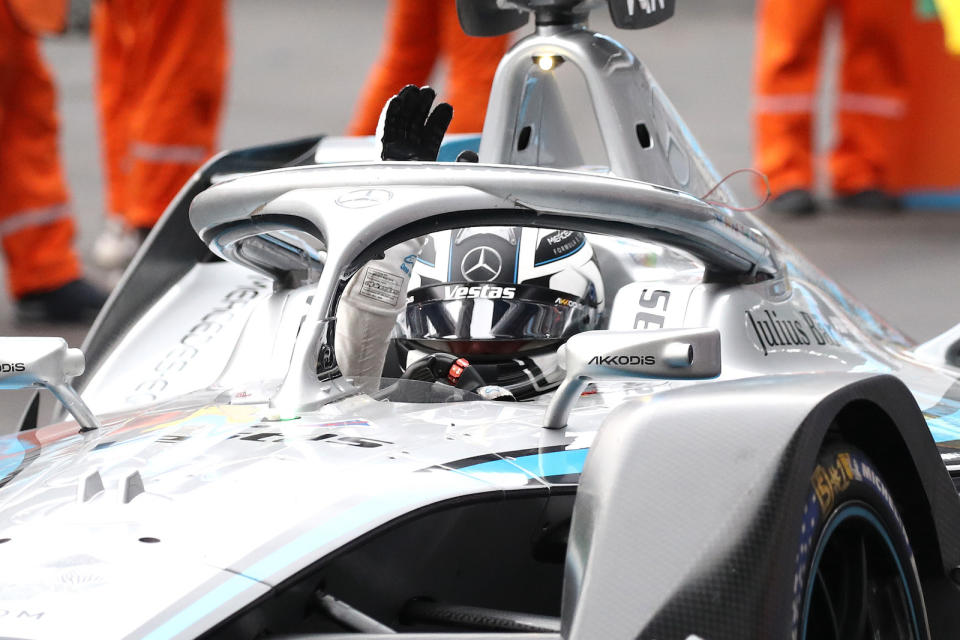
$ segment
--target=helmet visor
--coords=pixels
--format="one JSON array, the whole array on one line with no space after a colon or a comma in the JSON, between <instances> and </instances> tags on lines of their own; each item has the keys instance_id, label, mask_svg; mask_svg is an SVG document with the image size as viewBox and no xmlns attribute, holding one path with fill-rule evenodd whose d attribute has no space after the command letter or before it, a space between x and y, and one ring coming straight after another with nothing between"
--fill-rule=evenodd
<instances>
[{"instance_id":1,"label":"helmet visor","mask_svg":"<svg viewBox=\"0 0 960 640\"><path fill-rule=\"evenodd\" d=\"M460 355L498 355L536 350L563 340L574 334L594 326L597 313L596 306L562 292L533 285L515 285L481 284L466 282L423 287L410 291L401 337L415 341L433 350L446 351Z\"/></svg>"}]
</instances>

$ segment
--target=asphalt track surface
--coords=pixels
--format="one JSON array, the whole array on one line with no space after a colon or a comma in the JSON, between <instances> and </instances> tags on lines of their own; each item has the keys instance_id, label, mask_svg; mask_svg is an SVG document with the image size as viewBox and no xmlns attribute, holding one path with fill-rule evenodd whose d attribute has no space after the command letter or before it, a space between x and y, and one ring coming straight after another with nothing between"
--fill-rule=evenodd
<instances>
[{"instance_id":1,"label":"asphalt track surface","mask_svg":"<svg viewBox=\"0 0 960 640\"><path fill-rule=\"evenodd\" d=\"M269 0L231 0L233 63L221 147L237 148L318 133L343 133L367 72L380 48L386 0ZM960 251L960 212L853 213L829 208L814 218L792 219L759 213L771 225L850 292L915 339L924 341L960 322ZM660 82L722 175L751 164L749 114L753 40L753 3L749 0L680 0L675 18L653 30L617 33L613 34L639 55ZM92 54L89 39L75 35L47 42L44 49L58 81L63 128L62 145L78 223L78 248L86 255L102 223L103 204L100 163L92 87ZM12 304L0 298L0 335L62 335L73 346L80 346L87 328L80 326L25 326L15 323ZM27 392L4 392L0 397L0 431L6 431L23 410ZM598 12L591 27L614 33L607 17ZM820 127L820 145L829 141L830 127ZM102 280L104 276L90 269L91 278ZM442 96L442 82L433 82Z\"/></svg>"}]
</instances>

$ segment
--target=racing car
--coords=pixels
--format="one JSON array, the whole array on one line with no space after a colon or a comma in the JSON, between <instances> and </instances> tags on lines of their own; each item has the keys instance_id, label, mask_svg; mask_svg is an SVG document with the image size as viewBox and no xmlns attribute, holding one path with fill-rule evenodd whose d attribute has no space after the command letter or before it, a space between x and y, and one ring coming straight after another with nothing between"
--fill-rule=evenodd
<instances>
[{"instance_id":1,"label":"racing car","mask_svg":"<svg viewBox=\"0 0 960 640\"><path fill-rule=\"evenodd\" d=\"M699 640L759 638L953 638L960 627L960 327L918 346L848 295L759 220L739 208L665 95L637 58L614 39L587 29L587 16L604 3L579 0L457 0L462 24L471 35L499 35L534 20L534 31L509 50L497 72L481 136L444 136L428 90L407 88L388 105L381 139L318 137L220 154L195 175L166 211L95 323L81 351L56 338L0 339L0 387L49 389L63 404L52 424L40 425L36 398L12 435L0 438L0 636L14 638L479 638ZM587 166L556 78L561 63L583 75L606 163ZM649 28L673 15L670 0L608 1L617 28Z\"/></svg>"}]
</instances>

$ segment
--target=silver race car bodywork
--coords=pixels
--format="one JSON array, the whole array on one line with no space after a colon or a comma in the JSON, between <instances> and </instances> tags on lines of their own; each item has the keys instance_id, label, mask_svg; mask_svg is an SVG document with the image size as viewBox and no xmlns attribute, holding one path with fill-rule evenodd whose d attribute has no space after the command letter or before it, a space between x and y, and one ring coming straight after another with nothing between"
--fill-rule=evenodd
<instances>
[{"instance_id":1,"label":"silver race car bodywork","mask_svg":"<svg viewBox=\"0 0 960 640\"><path fill-rule=\"evenodd\" d=\"M883 474L911 542L926 605L914 625L946 638L958 622L951 571L960 565L960 501L947 471L960 470L960 393L956 330L918 347L855 301L756 218L733 210L734 198L720 186L711 202L700 199L720 182L678 115L633 53L581 24L593 2L461 2L464 25L482 24L483 10L512 20L528 10L557 12L511 50L498 71L476 163L374 163L367 141L324 138L220 155L186 185L129 270L84 344L88 370L74 382L91 414L68 403L77 418L38 428L28 415L19 434L0 439L0 636L22 638L352 637L408 629L410 638L463 624L496 637L603 638L762 638L798 636L798 537L818 451L837 438L856 444ZM359 268L401 241L446 229L508 225L574 230L589 236L609 295L603 330L579 335L568 345L562 388L516 404L489 401L445 386L408 381L348 379L340 375L333 347L339 296ZM586 79L609 164L603 171L584 169L557 84L536 61L545 56L577 65ZM50 385L54 375L7 378L6 386ZM626 3L654 15L659 3ZM477 142L453 138L455 148Z\"/></svg>"}]
</instances>

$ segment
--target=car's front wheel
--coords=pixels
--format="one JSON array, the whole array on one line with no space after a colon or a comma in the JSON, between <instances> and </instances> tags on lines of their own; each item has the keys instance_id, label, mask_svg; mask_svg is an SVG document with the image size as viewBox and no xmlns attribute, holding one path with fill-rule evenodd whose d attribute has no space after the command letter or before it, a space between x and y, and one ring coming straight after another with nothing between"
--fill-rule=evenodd
<instances>
[{"instance_id":1,"label":"car's front wheel","mask_svg":"<svg viewBox=\"0 0 960 640\"><path fill-rule=\"evenodd\" d=\"M796 558L794 586L793 637L801 640L828 639L858 640L929 639L929 634L919 578L907 534L890 493L875 466L863 452L852 446L839 444L826 447L822 450L811 476L811 492L805 503Z\"/></svg>"}]
</instances>

